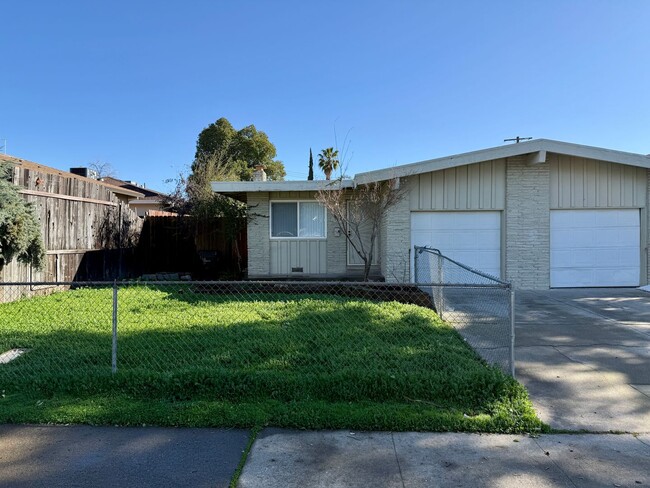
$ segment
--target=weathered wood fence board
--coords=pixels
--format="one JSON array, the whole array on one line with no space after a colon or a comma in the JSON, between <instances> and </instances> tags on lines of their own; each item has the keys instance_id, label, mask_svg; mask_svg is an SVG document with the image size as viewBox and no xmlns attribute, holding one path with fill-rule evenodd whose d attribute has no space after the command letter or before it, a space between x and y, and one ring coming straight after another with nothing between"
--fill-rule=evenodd
<instances>
[{"instance_id":1,"label":"weathered wood fence board","mask_svg":"<svg viewBox=\"0 0 650 488\"><path fill-rule=\"evenodd\" d=\"M126 202L120 201L107 185L101 182L16 159L11 181L19 187L25 199L32 203L41 224L43 241L47 251L46 267L39 272L26 265L14 261L0 270L0 281L10 282L63 281L91 279L111 279L131 276L133 269L134 251L142 226L142 221ZM31 287L30 294L40 292L37 288Z\"/></svg>"}]
</instances>

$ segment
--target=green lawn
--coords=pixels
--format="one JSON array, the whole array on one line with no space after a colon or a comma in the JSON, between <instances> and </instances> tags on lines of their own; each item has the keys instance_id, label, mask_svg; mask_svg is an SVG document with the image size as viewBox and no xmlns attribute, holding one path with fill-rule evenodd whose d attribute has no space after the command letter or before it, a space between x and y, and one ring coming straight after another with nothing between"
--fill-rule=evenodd
<instances>
[{"instance_id":1,"label":"green lawn","mask_svg":"<svg viewBox=\"0 0 650 488\"><path fill-rule=\"evenodd\" d=\"M386 303L324 295L282 295L276 294L196 295L189 286L162 288L135 286L119 290L117 374L111 373L111 289L81 289L0 305L0 353L13 348L28 349L22 357L0 367L0 422L31 422L248 427L266 425L301 428L343 428L377 430L439 430L509 432L531 432L545 428L535 416L524 387L495 368L486 366L455 332L429 309L394 302Z\"/></svg>"}]
</instances>

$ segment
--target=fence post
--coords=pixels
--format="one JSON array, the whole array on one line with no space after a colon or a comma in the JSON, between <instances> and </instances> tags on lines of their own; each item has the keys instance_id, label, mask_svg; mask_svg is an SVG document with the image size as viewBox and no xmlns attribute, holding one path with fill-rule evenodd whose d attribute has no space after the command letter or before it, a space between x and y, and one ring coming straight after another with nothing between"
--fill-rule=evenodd
<instances>
[{"instance_id":1,"label":"fence post","mask_svg":"<svg viewBox=\"0 0 650 488\"><path fill-rule=\"evenodd\" d=\"M417 285L419 282L418 269L418 265L419 253L417 247L418 246L414 246L414 258L413 262L414 272L413 279L414 277L414 281Z\"/></svg>"},{"instance_id":2,"label":"fence post","mask_svg":"<svg viewBox=\"0 0 650 488\"><path fill-rule=\"evenodd\" d=\"M444 303L444 287L442 286L444 281L443 266L444 264L442 255L439 252L437 255L437 268L438 290L437 294L439 298L438 303L437 311L440 318L443 319Z\"/></svg>"},{"instance_id":3,"label":"fence post","mask_svg":"<svg viewBox=\"0 0 650 488\"><path fill-rule=\"evenodd\" d=\"M112 303L112 372L114 375L117 371L117 333L118 291L116 280L115 279L113 284Z\"/></svg>"},{"instance_id":4,"label":"fence post","mask_svg":"<svg viewBox=\"0 0 650 488\"><path fill-rule=\"evenodd\" d=\"M510 290L510 369L512 377L515 378L515 292L513 287L511 285Z\"/></svg>"}]
</instances>

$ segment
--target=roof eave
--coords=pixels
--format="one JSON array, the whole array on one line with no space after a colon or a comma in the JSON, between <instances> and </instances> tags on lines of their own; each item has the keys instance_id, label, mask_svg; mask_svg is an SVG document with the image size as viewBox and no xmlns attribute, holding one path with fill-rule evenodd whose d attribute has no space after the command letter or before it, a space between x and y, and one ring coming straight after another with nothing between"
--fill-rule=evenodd
<instances>
[{"instance_id":1,"label":"roof eave","mask_svg":"<svg viewBox=\"0 0 650 488\"><path fill-rule=\"evenodd\" d=\"M235 193L274 192L316 191L324 189L354 188L354 180L317 180L315 181L271 181L259 182L255 181L233 182L227 182L215 181L211 182L211 187L214 192L224 194Z\"/></svg>"},{"instance_id":2,"label":"roof eave","mask_svg":"<svg viewBox=\"0 0 650 488\"><path fill-rule=\"evenodd\" d=\"M355 175L354 180L356 184L362 184L435 171L492 160L538 153L535 157L531 158L531 162L545 162L547 152L561 154L646 168L650 168L650 157L644 155L602 148L546 139L536 139L529 141L464 153L398 166L391 168L366 172Z\"/></svg>"}]
</instances>

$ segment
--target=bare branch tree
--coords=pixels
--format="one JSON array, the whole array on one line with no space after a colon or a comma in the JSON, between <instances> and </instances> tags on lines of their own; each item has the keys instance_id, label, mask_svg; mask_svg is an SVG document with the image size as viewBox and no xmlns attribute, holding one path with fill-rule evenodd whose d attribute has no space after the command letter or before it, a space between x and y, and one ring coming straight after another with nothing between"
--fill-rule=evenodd
<instances>
[{"instance_id":1,"label":"bare branch tree","mask_svg":"<svg viewBox=\"0 0 650 488\"><path fill-rule=\"evenodd\" d=\"M89 169L96 173L96 179L101 179L107 177L115 177L116 171L112 165L113 164L106 162L96 161L88 165Z\"/></svg>"},{"instance_id":2,"label":"bare branch tree","mask_svg":"<svg viewBox=\"0 0 650 488\"><path fill-rule=\"evenodd\" d=\"M334 219L343 232L349 245L362 260L364 267L364 280L368 281L371 268L375 255L382 220L387 210L399 203L405 196L405 190L399 186L399 179L392 179L387 181L373 182L358 186L354 189L346 189L342 187L341 180L336 180L319 190L316 195L316 200L324 206Z\"/></svg>"}]
</instances>

